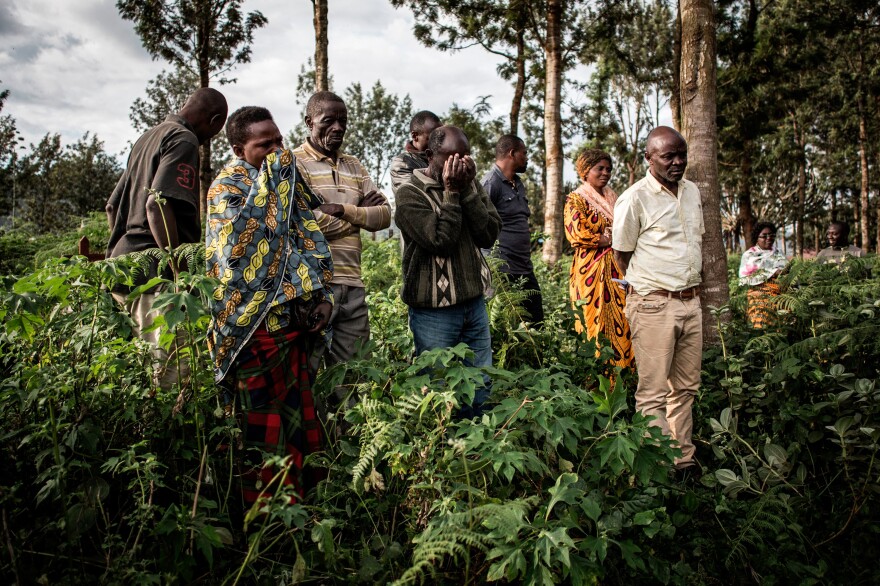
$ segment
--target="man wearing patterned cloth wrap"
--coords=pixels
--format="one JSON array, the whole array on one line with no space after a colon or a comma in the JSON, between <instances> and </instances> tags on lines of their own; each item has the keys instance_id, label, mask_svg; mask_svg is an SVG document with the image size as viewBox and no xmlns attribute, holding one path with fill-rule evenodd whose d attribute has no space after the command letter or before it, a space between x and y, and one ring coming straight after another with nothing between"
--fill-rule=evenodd
<instances>
[{"instance_id":1,"label":"man wearing patterned cloth wrap","mask_svg":"<svg viewBox=\"0 0 880 586\"><path fill-rule=\"evenodd\" d=\"M249 505L274 492L282 485L292 486L300 497L311 483L303 478L304 456L320 449L320 432L311 391L313 374L308 365L309 350L319 332L327 328L333 300L328 284L333 268L328 245L311 211L323 203L299 175L292 152L282 149L282 136L266 108L246 107L233 112L227 123L227 136L237 159L219 173L208 193L208 219L206 231L206 253L208 274L221 280L214 292L213 317L207 339L215 370L215 379L233 392L246 450L243 476L243 499ZM284 474L263 465L262 452L289 458L290 466Z\"/></svg>"}]
</instances>

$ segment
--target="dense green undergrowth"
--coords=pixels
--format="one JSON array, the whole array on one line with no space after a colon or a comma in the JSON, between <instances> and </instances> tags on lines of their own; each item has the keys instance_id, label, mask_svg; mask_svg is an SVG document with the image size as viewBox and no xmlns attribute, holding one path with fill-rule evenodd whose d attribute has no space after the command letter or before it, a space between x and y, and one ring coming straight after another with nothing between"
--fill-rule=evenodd
<instances>
[{"instance_id":1,"label":"dense green undergrowth","mask_svg":"<svg viewBox=\"0 0 880 586\"><path fill-rule=\"evenodd\" d=\"M318 393L342 385L351 392L351 408L327 416L324 451L309 458L327 477L297 505L281 494L261 510L243 511L236 489L237 430L210 378L204 346L209 279L185 274L161 296L166 325L189 332L195 376L187 387L166 393L152 386L147 348L130 336L130 321L109 296L107 288L130 277L131 262L52 258L30 275L0 280L0 505L1 575L20 583L84 584L499 583L552 584L875 583L878 552L877 472L880 279L869 274L873 259L851 261L841 269L797 263L786 277L777 330L755 333L743 324L744 291L717 312L723 336L704 356L704 384L697 401L695 438L705 473L701 481L675 482L667 474L676 450L632 410L633 376L609 372L591 344L574 336L567 300L567 267L537 266L547 309L547 326L540 332L523 327L514 301L523 294L500 286L490 304L496 367L482 371L462 366L465 348L434 351L413 359L405 307L399 299L399 243L365 242L364 263L373 332L372 356L320 373ZM492 378L494 408L478 421L456 420L455 411L486 375ZM197 266L198 247L187 248L192 266Z\"/></svg>"}]
</instances>

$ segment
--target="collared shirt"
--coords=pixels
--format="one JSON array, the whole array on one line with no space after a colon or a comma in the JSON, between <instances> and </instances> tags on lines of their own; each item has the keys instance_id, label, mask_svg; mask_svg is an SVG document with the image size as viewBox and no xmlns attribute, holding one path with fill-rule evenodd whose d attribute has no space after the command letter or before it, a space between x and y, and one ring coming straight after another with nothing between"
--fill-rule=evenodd
<instances>
[{"instance_id":1,"label":"collared shirt","mask_svg":"<svg viewBox=\"0 0 880 586\"><path fill-rule=\"evenodd\" d=\"M299 171L314 192L327 203L341 204L344 209L342 218L331 217L316 209L315 216L322 232L329 242L334 264L333 284L364 287L361 277L361 256L362 246L360 232L361 228L373 232L384 229L390 225L391 211L387 199L379 206L359 207L364 196L372 191L379 191L357 158L338 152L336 161L315 149L308 140L293 151Z\"/></svg>"},{"instance_id":2,"label":"collared shirt","mask_svg":"<svg viewBox=\"0 0 880 586\"><path fill-rule=\"evenodd\" d=\"M648 170L645 178L635 183L620 196L615 204L612 237L613 249L624 252L633 252L625 277L639 295L645 295L655 290L680 291L700 284L702 264L702 238L704 226L700 193L696 185L685 179L679 180L677 196L662 186Z\"/></svg>"},{"instance_id":3,"label":"collared shirt","mask_svg":"<svg viewBox=\"0 0 880 586\"><path fill-rule=\"evenodd\" d=\"M843 262L847 256L858 257L864 256L862 249L854 245L850 245L847 247L834 247L830 246L823 249L818 252L816 259L819 264L839 264Z\"/></svg>"},{"instance_id":4,"label":"collared shirt","mask_svg":"<svg viewBox=\"0 0 880 586\"><path fill-rule=\"evenodd\" d=\"M219 173L208 192L208 211L205 237L207 273L220 281L213 293L212 318L207 339L218 382L226 376L238 355L259 325L265 321L268 331L274 331L287 326L291 319L292 304L309 300L333 302L327 283L332 277L333 266L328 245L311 211L323 202L312 192L295 170L293 157L288 149L269 154L259 170L242 160L233 161Z\"/></svg>"},{"instance_id":5,"label":"collared shirt","mask_svg":"<svg viewBox=\"0 0 880 586\"><path fill-rule=\"evenodd\" d=\"M518 175L514 174L512 181L507 179L497 164L483 177L482 184L501 218L502 226L498 239L498 256L505 261L502 271L516 275L527 274L533 271L531 259L531 237L529 225L530 212L525 187Z\"/></svg>"}]
</instances>

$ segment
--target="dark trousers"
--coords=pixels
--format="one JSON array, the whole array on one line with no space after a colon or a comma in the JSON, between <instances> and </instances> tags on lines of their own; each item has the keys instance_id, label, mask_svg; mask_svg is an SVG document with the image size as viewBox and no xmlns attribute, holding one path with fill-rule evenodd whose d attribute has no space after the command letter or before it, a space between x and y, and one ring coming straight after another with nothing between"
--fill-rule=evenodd
<instances>
[{"instance_id":1,"label":"dark trousers","mask_svg":"<svg viewBox=\"0 0 880 586\"><path fill-rule=\"evenodd\" d=\"M528 314L531 325L537 329L541 329L543 325L544 317L543 301L539 285L534 272L524 274L504 274L511 283L516 283L520 289L529 295L522 301L522 307Z\"/></svg>"}]
</instances>

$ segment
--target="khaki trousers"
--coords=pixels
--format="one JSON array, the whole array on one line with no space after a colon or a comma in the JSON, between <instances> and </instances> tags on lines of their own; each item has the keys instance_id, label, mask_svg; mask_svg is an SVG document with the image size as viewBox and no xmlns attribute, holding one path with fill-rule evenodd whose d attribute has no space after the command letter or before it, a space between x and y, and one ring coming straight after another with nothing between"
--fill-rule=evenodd
<instances>
[{"instance_id":1,"label":"khaki trousers","mask_svg":"<svg viewBox=\"0 0 880 586\"><path fill-rule=\"evenodd\" d=\"M152 310L152 306L159 292L145 293L131 301L127 301L127 295L112 292L112 297L126 309L135 323L134 334L149 344L154 360L153 383L164 390L168 390L179 381L185 381L190 376L190 356L180 356L180 365L178 369L178 348L186 345L185 332L179 331L176 339L170 347L170 353L159 346L160 330L144 331L151 327L158 313Z\"/></svg>"},{"instance_id":2,"label":"khaki trousers","mask_svg":"<svg viewBox=\"0 0 880 586\"><path fill-rule=\"evenodd\" d=\"M693 425L692 404L700 383L702 348L702 317L699 297L682 300L659 292L643 296L631 291L627 297L625 312L630 325L633 349L638 376L638 384L635 396L637 411L656 417L652 423L678 442L683 454L674 461L677 469L695 465L692 438Z\"/></svg>"}]
</instances>

